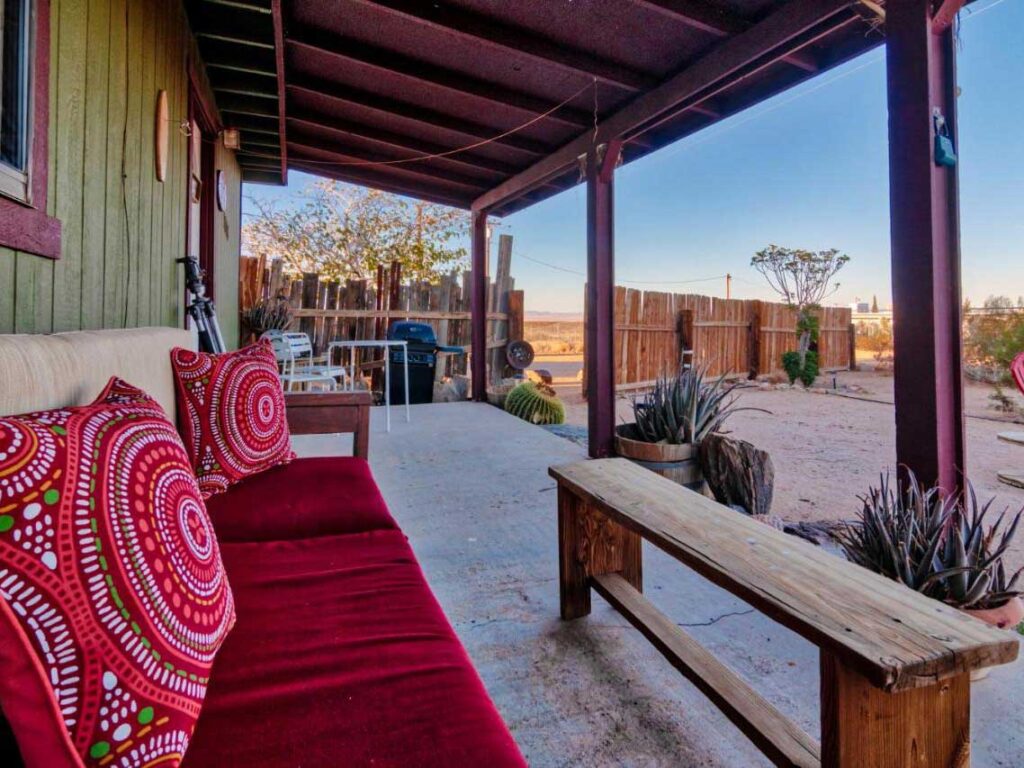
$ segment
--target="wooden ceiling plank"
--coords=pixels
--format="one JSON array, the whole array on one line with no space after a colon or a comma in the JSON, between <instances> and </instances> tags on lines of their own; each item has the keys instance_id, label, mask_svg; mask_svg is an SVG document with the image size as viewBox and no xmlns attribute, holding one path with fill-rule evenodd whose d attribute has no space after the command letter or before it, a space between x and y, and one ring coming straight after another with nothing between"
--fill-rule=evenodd
<instances>
[{"instance_id":1,"label":"wooden ceiling plank","mask_svg":"<svg viewBox=\"0 0 1024 768\"><path fill-rule=\"evenodd\" d=\"M703 32L719 37L730 37L744 32L753 26L752 22L741 18L721 8L709 5L701 0L631 0L638 5L660 13ZM806 51L783 57L783 61L809 72L816 72L819 68L814 59Z\"/></svg>"},{"instance_id":2,"label":"wooden ceiling plank","mask_svg":"<svg viewBox=\"0 0 1024 768\"><path fill-rule=\"evenodd\" d=\"M352 184L374 188L384 191L464 209L469 209L470 198L456 194L449 189L424 185L407 185L391 177L377 173L349 168L342 170L336 169L332 170L302 163L302 158L293 156L289 163L291 168L315 175L335 179Z\"/></svg>"},{"instance_id":3,"label":"wooden ceiling plank","mask_svg":"<svg viewBox=\"0 0 1024 768\"><path fill-rule=\"evenodd\" d=\"M487 210L504 205L513 198L562 172L577 162L577 158L589 150L593 143L599 144L628 135L632 131L666 113L672 112L673 108L711 86L744 72L744 68L761 59L767 67L773 58L767 54L778 52L777 59L786 56L785 48L792 45L802 35L849 9L849 0L792 0L775 13L745 32L725 40L706 55L655 89L639 96L622 109L600 122L595 131L587 131L558 150L474 201L474 209Z\"/></svg>"},{"instance_id":4,"label":"wooden ceiling plank","mask_svg":"<svg viewBox=\"0 0 1024 768\"><path fill-rule=\"evenodd\" d=\"M450 32L504 51L526 56L544 65L557 67L569 72L594 78L601 82L633 92L649 89L658 83L656 78L541 36L531 31L495 20L486 16L439 2L425 3L420 0L352 0L358 3L385 13L402 17L405 21Z\"/></svg>"},{"instance_id":5,"label":"wooden ceiling plank","mask_svg":"<svg viewBox=\"0 0 1024 768\"><path fill-rule=\"evenodd\" d=\"M459 133L477 139L493 139L493 143L538 157L548 154L555 148L534 140L515 135L495 139L501 130L404 102L384 97L374 93L319 79L291 77L288 85L289 89L363 107L378 112L394 116L423 125Z\"/></svg>"},{"instance_id":6,"label":"wooden ceiling plank","mask_svg":"<svg viewBox=\"0 0 1024 768\"><path fill-rule=\"evenodd\" d=\"M423 154L435 154L447 152L457 148L433 143L381 130L373 126L368 126L332 117L328 118L303 111L289 109L287 119L292 121L322 130L354 136L396 148ZM444 160L451 162L508 175L518 172L520 167L468 152L445 156Z\"/></svg>"},{"instance_id":7,"label":"wooden ceiling plank","mask_svg":"<svg viewBox=\"0 0 1024 768\"><path fill-rule=\"evenodd\" d=\"M478 194L487 188L487 182L478 178L474 178L436 168L425 168L414 163L404 164L387 164L391 161L403 159L393 154L371 152L344 146L333 142L329 144L320 141L316 145L303 141L303 137L293 137L287 142L290 147L305 155L308 164L316 165L318 160L328 161L327 167L331 168L330 161L337 160L338 164L335 168L343 170L354 169L367 169L408 176L415 176L464 188L471 194ZM350 162L366 164L364 165L343 165ZM308 157L318 152L322 157Z\"/></svg>"},{"instance_id":8,"label":"wooden ceiling plank","mask_svg":"<svg viewBox=\"0 0 1024 768\"><path fill-rule=\"evenodd\" d=\"M294 32L290 31L286 42L292 46L316 52L334 59L345 59L384 72L423 84L440 88L494 104L528 113L533 116L544 114L554 109L544 120L560 122L577 129L584 128L592 124L594 118L589 113L566 106L556 109L557 104L529 94L367 44L337 37L329 33L307 27Z\"/></svg>"}]
</instances>

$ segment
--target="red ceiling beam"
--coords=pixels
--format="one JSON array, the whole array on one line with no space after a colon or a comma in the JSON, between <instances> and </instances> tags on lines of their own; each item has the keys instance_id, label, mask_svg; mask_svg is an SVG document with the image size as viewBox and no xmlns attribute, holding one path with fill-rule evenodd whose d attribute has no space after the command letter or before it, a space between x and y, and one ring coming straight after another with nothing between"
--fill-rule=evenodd
<instances>
[{"instance_id":1,"label":"red ceiling beam","mask_svg":"<svg viewBox=\"0 0 1024 768\"><path fill-rule=\"evenodd\" d=\"M380 48L340 37L312 28L304 28L289 35L287 42L291 46L312 51L336 60L342 59L423 85L437 87L493 104L515 109L535 116L554 110L545 120L562 123L578 129L592 124L593 118L589 113L568 107L554 108L558 105L532 95Z\"/></svg>"},{"instance_id":2,"label":"red ceiling beam","mask_svg":"<svg viewBox=\"0 0 1024 768\"><path fill-rule=\"evenodd\" d=\"M933 34L941 34L954 23L957 15L966 4L967 0L942 0L939 4L932 18L932 24L931 26Z\"/></svg>"},{"instance_id":3,"label":"red ceiling beam","mask_svg":"<svg viewBox=\"0 0 1024 768\"><path fill-rule=\"evenodd\" d=\"M325 167L345 172L351 169L358 171L365 169L393 176L408 177L443 183L447 186L460 188L459 192L471 195L486 188L486 181L439 169L422 167L422 163L397 164L388 162L401 159L392 154L373 153L360 150L358 153L354 150L335 144L330 145L309 143L309 137L294 138L288 141L291 149L304 156L307 164L315 166L323 162Z\"/></svg>"},{"instance_id":4,"label":"red ceiling beam","mask_svg":"<svg viewBox=\"0 0 1024 768\"><path fill-rule=\"evenodd\" d=\"M366 165L353 167L372 167L371 164L381 165L386 170L409 176L418 176L464 186L469 190L483 190L493 182L493 173L491 180L461 173L439 166L444 160L420 160L406 163L392 162L411 159L412 155L407 151L397 152L393 150L374 151L352 145L341 140L325 140L306 131L293 130L290 142L293 146L311 150L319 150L342 162L364 163Z\"/></svg>"},{"instance_id":5,"label":"red ceiling beam","mask_svg":"<svg viewBox=\"0 0 1024 768\"><path fill-rule=\"evenodd\" d=\"M457 133L476 139L489 139L496 145L536 156L547 155L554 148L541 142L515 134L495 139L502 129L459 118L412 104L381 96L377 94L324 80L293 76L288 85L289 90L317 96L374 111L422 125Z\"/></svg>"},{"instance_id":6,"label":"red ceiling beam","mask_svg":"<svg viewBox=\"0 0 1024 768\"><path fill-rule=\"evenodd\" d=\"M469 207L469 199L446 187L432 186L419 183L403 183L404 180L395 178L379 172L352 168L332 169L312 163L304 163L302 157L293 155L289 161L289 169L302 171L311 174L414 198L465 209Z\"/></svg>"},{"instance_id":7,"label":"red ceiling beam","mask_svg":"<svg viewBox=\"0 0 1024 768\"><path fill-rule=\"evenodd\" d=\"M752 23L722 9L711 6L702 0L633 0L636 4L667 16L698 30L719 37L730 37L744 32L753 26ZM781 59L787 63L809 72L817 72L819 67L812 57L805 53L793 53Z\"/></svg>"},{"instance_id":8,"label":"red ceiling beam","mask_svg":"<svg viewBox=\"0 0 1024 768\"><path fill-rule=\"evenodd\" d=\"M633 92L649 89L658 83L656 78L549 39L528 30L500 22L492 18L439 2L424 2L420 0L353 0L358 3L389 14L397 15L410 22L457 34L467 39L486 44L503 52L528 57L544 65L552 66Z\"/></svg>"},{"instance_id":9,"label":"red ceiling beam","mask_svg":"<svg viewBox=\"0 0 1024 768\"><path fill-rule=\"evenodd\" d=\"M273 49L275 65L278 70L278 127L281 137L281 183L288 184L288 158L287 127L285 123L285 111L288 105L287 93L285 89L285 38L284 25L281 13L281 0L270 0L270 12L273 17Z\"/></svg>"},{"instance_id":10,"label":"red ceiling beam","mask_svg":"<svg viewBox=\"0 0 1024 768\"><path fill-rule=\"evenodd\" d=\"M458 148L428 142L330 116L314 114L306 111L296 111L293 107L288 114L289 121L321 131L353 137L418 155L429 155L442 154ZM466 151L435 159L439 162L446 162L473 168L482 172L496 173L507 176L517 172L522 168Z\"/></svg>"},{"instance_id":11,"label":"red ceiling beam","mask_svg":"<svg viewBox=\"0 0 1024 768\"><path fill-rule=\"evenodd\" d=\"M849 19L849 0L792 0L781 9L745 32L725 40L706 55L655 89L639 96L626 106L599 123L596 130L587 130L555 152L475 200L472 206L484 210L491 210L556 176L574 163L594 145L620 138L666 114L677 113L680 104L699 96L713 86L735 81L750 76L750 67L763 68L806 43L800 37L843 14L840 21L845 24Z\"/></svg>"}]
</instances>

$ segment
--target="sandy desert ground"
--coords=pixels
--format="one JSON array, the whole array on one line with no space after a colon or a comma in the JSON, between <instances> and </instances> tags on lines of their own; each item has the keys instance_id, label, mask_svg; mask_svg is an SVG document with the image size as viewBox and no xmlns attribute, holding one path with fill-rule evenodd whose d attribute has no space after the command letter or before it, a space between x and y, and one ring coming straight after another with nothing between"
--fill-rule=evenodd
<instances>
[{"instance_id":1,"label":"sandy desert ground","mask_svg":"<svg viewBox=\"0 0 1024 768\"><path fill-rule=\"evenodd\" d=\"M802 390L772 390L748 389L741 394L743 404L772 412L745 411L735 414L728 424L731 433L770 452L777 474L772 512L788 521L840 520L854 516L859 505L856 497L878 482L879 473L895 465L895 434L891 376L868 371L838 373L835 382L840 387L854 385L864 391L849 395L814 393ZM998 432L1024 428L989 407L990 387L971 383L966 388L968 474L982 500L995 496L994 512L1009 506L1013 512L1024 507L1024 491L1000 483L995 475L999 469L1024 468L1024 447L997 440ZM579 363L550 359L534 365L550 369L562 381L556 387L566 403L568 424L586 425L586 405L574 376ZM1024 566L1024 532L1016 537L1009 564L1016 568ZM630 398L622 397L617 407L619 421L630 421ZM831 384L831 374L819 382ZM1017 397L1018 404L1024 408L1024 398Z\"/></svg>"}]
</instances>

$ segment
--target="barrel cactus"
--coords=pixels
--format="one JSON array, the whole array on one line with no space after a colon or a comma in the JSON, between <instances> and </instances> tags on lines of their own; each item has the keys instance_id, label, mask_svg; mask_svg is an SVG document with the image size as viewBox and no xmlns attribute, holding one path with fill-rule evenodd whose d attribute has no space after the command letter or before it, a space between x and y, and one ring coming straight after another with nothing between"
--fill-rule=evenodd
<instances>
[{"instance_id":1,"label":"barrel cactus","mask_svg":"<svg viewBox=\"0 0 1024 768\"><path fill-rule=\"evenodd\" d=\"M508 393L505 402L505 410L509 413L531 423L538 424L562 424L565 419L564 405L550 386L528 381L518 385Z\"/></svg>"}]
</instances>

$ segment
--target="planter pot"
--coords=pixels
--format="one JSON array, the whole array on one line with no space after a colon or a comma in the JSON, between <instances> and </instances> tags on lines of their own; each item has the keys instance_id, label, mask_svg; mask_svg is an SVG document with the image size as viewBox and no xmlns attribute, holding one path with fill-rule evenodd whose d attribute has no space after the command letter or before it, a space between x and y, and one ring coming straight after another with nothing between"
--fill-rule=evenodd
<instances>
[{"instance_id":1,"label":"planter pot","mask_svg":"<svg viewBox=\"0 0 1024 768\"><path fill-rule=\"evenodd\" d=\"M965 613L995 627L1012 631L1024 620L1024 601L1017 597L998 607L989 609L964 609ZM982 680L988 676L991 668L972 671L971 676L972 681Z\"/></svg>"},{"instance_id":2,"label":"planter pot","mask_svg":"<svg viewBox=\"0 0 1024 768\"><path fill-rule=\"evenodd\" d=\"M650 443L638 439L635 424L622 424L616 428L615 446L617 454L692 490L703 493L704 481L697 455L697 446L693 444Z\"/></svg>"},{"instance_id":3,"label":"planter pot","mask_svg":"<svg viewBox=\"0 0 1024 768\"><path fill-rule=\"evenodd\" d=\"M1024 601L1017 597L998 607L989 609L965 609L966 613L1000 629L1008 629L1012 630L1024 620Z\"/></svg>"}]
</instances>

